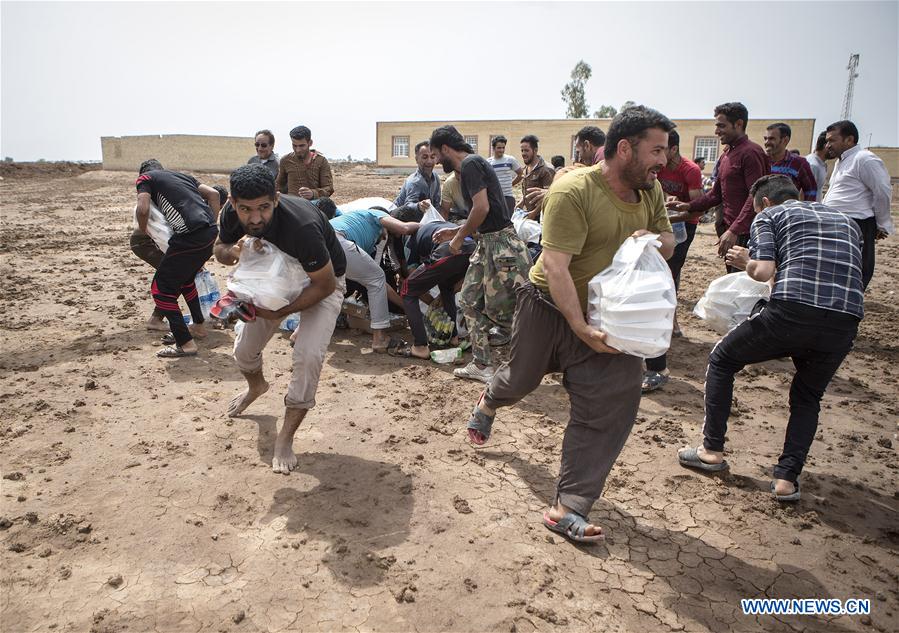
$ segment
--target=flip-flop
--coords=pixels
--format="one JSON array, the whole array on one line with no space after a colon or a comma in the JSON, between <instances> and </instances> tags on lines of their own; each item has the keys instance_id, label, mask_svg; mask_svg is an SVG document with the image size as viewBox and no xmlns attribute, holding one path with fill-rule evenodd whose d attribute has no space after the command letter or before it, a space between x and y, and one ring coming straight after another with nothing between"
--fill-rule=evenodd
<instances>
[{"instance_id":1,"label":"flip-flop","mask_svg":"<svg viewBox=\"0 0 899 633\"><path fill-rule=\"evenodd\" d=\"M561 534L570 540L580 543L593 543L605 540L605 535L601 533L596 535L585 535L586 528L591 524L581 515L574 512L570 512L564 515L560 520L556 521L550 518L548 512L545 512L543 516L543 523L545 527L554 532Z\"/></svg>"},{"instance_id":2,"label":"flip-flop","mask_svg":"<svg viewBox=\"0 0 899 633\"><path fill-rule=\"evenodd\" d=\"M771 482L770 490L775 499L779 502L796 502L800 500L801 496L800 485L798 479L795 483L795 490L793 493L786 495L779 495L775 493L775 481Z\"/></svg>"},{"instance_id":3,"label":"flip-flop","mask_svg":"<svg viewBox=\"0 0 899 633\"><path fill-rule=\"evenodd\" d=\"M719 472L728 469L729 465L726 460L718 464L707 463L701 460L698 455L698 451L696 447L692 447L678 452L678 458L679 462L682 466L710 472Z\"/></svg>"},{"instance_id":4,"label":"flip-flop","mask_svg":"<svg viewBox=\"0 0 899 633\"><path fill-rule=\"evenodd\" d=\"M177 358L195 356L197 355L197 351L185 351L179 346L168 345L156 353L157 357L164 358Z\"/></svg>"},{"instance_id":5,"label":"flip-flop","mask_svg":"<svg viewBox=\"0 0 899 633\"><path fill-rule=\"evenodd\" d=\"M481 411L476 404L472 413L472 417L467 424L467 428L470 441L474 444L480 446L485 444L491 435L492 426L496 416L489 416ZM479 397L478 405L482 401Z\"/></svg>"},{"instance_id":6,"label":"flip-flop","mask_svg":"<svg viewBox=\"0 0 899 633\"><path fill-rule=\"evenodd\" d=\"M659 389L669 381L669 376L660 372L654 371L646 371L644 375L641 388L642 393L648 393Z\"/></svg>"},{"instance_id":7,"label":"flip-flop","mask_svg":"<svg viewBox=\"0 0 899 633\"><path fill-rule=\"evenodd\" d=\"M399 338L391 337L387 345L384 349L388 355L398 357L411 357L411 346L405 341Z\"/></svg>"}]
</instances>

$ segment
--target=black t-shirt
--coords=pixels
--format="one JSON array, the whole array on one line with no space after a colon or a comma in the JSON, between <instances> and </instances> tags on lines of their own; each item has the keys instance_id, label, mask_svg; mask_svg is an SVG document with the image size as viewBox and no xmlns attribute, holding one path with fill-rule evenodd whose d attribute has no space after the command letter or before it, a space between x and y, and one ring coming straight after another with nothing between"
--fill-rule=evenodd
<instances>
[{"instance_id":1,"label":"black t-shirt","mask_svg":"<svg viewBox=\"0 0 899 633\"><path fill-rule=\"evenodd\" d=\"M272 218L261 237L273 244L285 253L296 258L307 272L315 272L331 261L336 276L344 275L346 270L346 259L344 251L337 239L333 229L323 213L314 205L305 199L300 197L282 194L278 206L274 209ZM220 229L219 238L223 243L233 244L246 234L229 200L220 213Z\"/></svg>"},{"instance_id":2,"label":"black t-shirt","mask_svg":"<svg viewBox=\"0 0 899 633\"><path fill-rule=\"evenodd\" d=\"M482 190L486 188L489 205L488 215L478 229L479 233L488 233L497 231L512 225L510 212L507 206L500 184L493 168L482 156L471 154L461 161L461 189L464 200L471 210L473 196Z\"/></svg>"},{"instance_id":3,"label":"black t-shirt","mask_svg":"<svg viewBox=\"0 0 899 633\"><path fill-rule=\"evenodd\" d=\"M214 214L199 191L199 182L191 176L168 170L152 170L139 176L135 182L138 193L149 193L154 204L164 216L175 234L187 234L215 225Z\"/></svg>"},{"instance_id":4,"label":"black t-shirt","mask_svg":"<svg viewBox=\"0 0 899 633\"><path fill-rule=\"evenodd\" d=\"M424 264L436 261L452 254L449 250L449 243L434 244L433 239L434 233L443 228L455 229L459 226L451 222L431 222L420 227L415 234L411 235L407 244L410 251L409 264ZM462 244L461 254L471 254L475 248L475 241L468 236Z\"/></svg>"}]
</instances>

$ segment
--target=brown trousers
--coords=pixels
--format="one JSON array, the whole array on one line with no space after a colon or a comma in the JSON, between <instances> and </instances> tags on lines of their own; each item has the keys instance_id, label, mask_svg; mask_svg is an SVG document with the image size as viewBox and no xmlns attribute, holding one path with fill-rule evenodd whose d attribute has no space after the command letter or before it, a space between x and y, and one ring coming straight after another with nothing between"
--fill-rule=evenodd
<instances>
[{"instance_id":1,"label":"brown trousers","mask_svg":"<svg viewBox=\"0 0 899 633\"><path fill-rule=\"evenodd\" d=\"M517 302L514 317L510 361L499 368L486 391L485 404L492 409L513 405L538 387L545 374L563 372L563 385L570 398L570 418L564 434L560 469L556 498L565 506L584 516L588 515L593 504L601 495L606 479L623 447L635 421L641 397L642 358L623 354L603 354L595 352L575 335L564 317L545 295L528 282L517 289Z\"/></svg>"}]
</instances>

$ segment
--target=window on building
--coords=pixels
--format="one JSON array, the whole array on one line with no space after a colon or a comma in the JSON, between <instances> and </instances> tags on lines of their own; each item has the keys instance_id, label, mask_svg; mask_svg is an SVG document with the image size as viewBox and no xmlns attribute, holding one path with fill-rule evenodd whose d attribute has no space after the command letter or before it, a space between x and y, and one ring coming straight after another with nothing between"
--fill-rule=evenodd
<instances>
[{"instance_id":1,"label":"window on building","mask_svg":"<svg viewBox=\"0 0 899 633\"><path fill-rule=\"evenodd\" d=\"M464 141L471 146L475 154L479 153L478 152L478 137L475 135L464 135Z\"/></svg>"},{"instance_id":2,"label":"window on building","mask_svg":"<svg viewBox=\"0 0 899 633\"><path fill-rule=\"evenodd\" d=\"M409 157L409 146L410 136L392 136L392 148L393 146L392 155L394 157Z\"/></svg>"},{"instance_id":3,"label":"window on building","mask_svg":"<svg viewBox=\"0 0 899 633\"><path fill-rule=\"evenodd\" d=\"M576 145L577 139L577 135L572 135L570 145L571 149L570 154L570 160L572 164L578 160Z\"/></svg>"},{"instance_id":4,"label":"window on building","mask_svg":"<svg viewBox=\"0 0 899 633\"><path fill-rule=\"evenodd\" d=\"M709 164L714 164L718 157L719 141L717 137L711 136L713 137L696 137L695 142L694 157L704 157Z\"/></svg>"}]
</instances>

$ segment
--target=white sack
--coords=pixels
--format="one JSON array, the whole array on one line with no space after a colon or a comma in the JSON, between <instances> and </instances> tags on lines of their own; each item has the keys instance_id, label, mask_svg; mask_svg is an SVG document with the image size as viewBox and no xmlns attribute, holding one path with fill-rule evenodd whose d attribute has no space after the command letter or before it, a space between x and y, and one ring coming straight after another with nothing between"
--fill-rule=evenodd
<instances>
[{"instance_id":1,"label":"white sack","mask_svg":"<svg viewBox=\"0 0 899 633\"><path fill-rule=\"evenodd\" d=\"M226 286L239 299L269 310L277 310L294 301L311 282L297 259L288 255L269 242L262 239L249 237L243 244L237 267L230 276Z\"/></svg>"},{"instance_id":2,"label":"white sack","mask_svg":"<svg viewBox=\"0 0 899 633\"><path fill-rule=\"evenodd\" d=\"M676 303L676 293L670 269L659 251L658 235L649 234L636 238L628 238L617 251L610 266L593 278L588 285L588 323L607 334L607 344L625 353L645 358L655 358L669 349Z\"/></svg>"},{"instance_id":3,"label":"white sack","mask_svg":"<svg viewBox=\"0 0 899 633\"><path fill-rule=\"evenodd\" d=\"M171 228L164 216L152 202L150 202L150 211L147 224L147 233L162 252L165 253L168 248L168 243L173 233ZM137 212L137 206L135 206L134 219L134 227L138 229Z\"/></svg>"}]
</instances>

